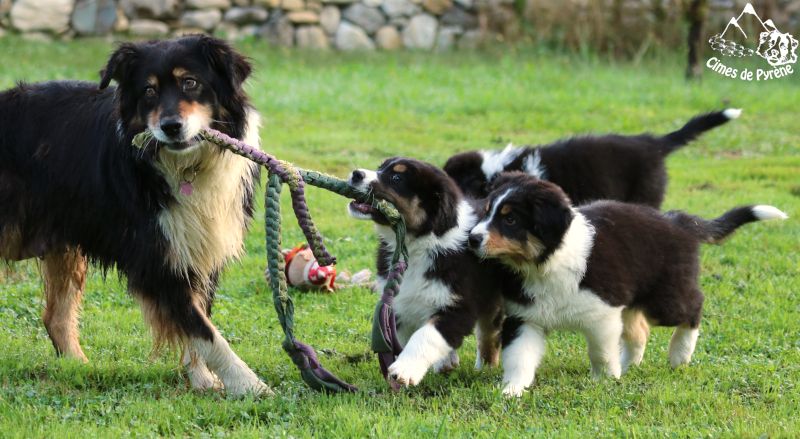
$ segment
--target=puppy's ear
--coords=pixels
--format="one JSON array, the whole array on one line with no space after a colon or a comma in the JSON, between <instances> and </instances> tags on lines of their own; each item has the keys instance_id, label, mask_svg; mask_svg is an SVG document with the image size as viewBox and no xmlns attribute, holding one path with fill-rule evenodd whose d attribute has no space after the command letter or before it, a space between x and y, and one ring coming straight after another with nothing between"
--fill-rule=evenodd
<instances>
[{"instance_id":1,"label":"puppy's ear","mask_svg":"<svg viewBox=\"0 0 800 439\"><path fill-rule=\"evenodd\" d=\"M209 36L201 36L199 42L204 55L210 64L218 74L228 79L234 90L239 90L244 81L248 78L252 70L251 64L241 55L237 52L226 42Z\"/></svg>"},{"instance_id":2,"label":"puppy's ear","mask_svg":"<svg viewBox=\"0 0 800 439\"><path fill-rule=\"evenodd\" d=\"M508 172L503 172L493 179L488 188L490 192L506 186L520 186L523 184L537 183L538 179L530 175L520 171L512 171Z\"/></svg>"},{"instance_id":3,"label":"puppy's ear","mask_svg":"<svg viewBox=\"0 0 800 439\"><path fill-rule=\"evenodd\" d=\"M119 84L128 76L139 57L139 50L135 44L129 43L123 43L118 48L110 57L105 68L100 72L101 80L99 86L100 90L108 87L112 79Z\"/></svg>"},{"instance_id":4,"label":"puppy's ear","mask_svg":"<svg viewBox=\"0 0 800 439\"><path fill-rule=\"evenodd\" d=\"M563 198L560 196L548 196L543 199L539 199L536 205L534 212L533 231L535 236L541 241L545 248L545 251L539 255L537 262L542 263L560 246L564 236L569 228L574 216L567 199Z\"/></svg>"}]
</instances>

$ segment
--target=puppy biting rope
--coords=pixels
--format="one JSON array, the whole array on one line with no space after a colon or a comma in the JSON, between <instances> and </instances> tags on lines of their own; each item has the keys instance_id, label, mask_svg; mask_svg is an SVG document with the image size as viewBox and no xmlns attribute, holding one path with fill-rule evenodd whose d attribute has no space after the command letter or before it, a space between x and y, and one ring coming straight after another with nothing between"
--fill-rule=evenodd
<instances>
[{"instance_id":1,"label":"puppy biting rope","mask_svg":"<svg viewBox=\"0 0 800 439\"><path fill-rule=\"evenodd\" d=\"M392 257L392 264L383 293L375 311L372 335L372 348L378 355L381 371L386 379L389 365L393 363L401 349L396 333L396 321L392 307L393 297L398 291L408 256L405 246L405 224L395 207L384 200L376 200L372 195L354 188L345 181L319 172L302 170L216 130L208 129L199 134L203 139L251 160L269 169L269 176L266 194L266 209L265 218L269 281L273 294L273 302L285 336L282 346L299 369L303 380L313 389L331 392L356 391L356 387L341 380L322 367L313 348L297 340L294 336L294 306L288 291L285 275L285 263L281 250L280 194L283 182L289 186L294 213L312 251L321 265L335 264L335 260L326 249L322 236L313 224L305 198L304 187L306 183L328 190L361 203L369 203L385 216L395 232L398 245ZM148 130L134 137L133 144L140 148L154 140Z\"/></svg>"}]
</instances>

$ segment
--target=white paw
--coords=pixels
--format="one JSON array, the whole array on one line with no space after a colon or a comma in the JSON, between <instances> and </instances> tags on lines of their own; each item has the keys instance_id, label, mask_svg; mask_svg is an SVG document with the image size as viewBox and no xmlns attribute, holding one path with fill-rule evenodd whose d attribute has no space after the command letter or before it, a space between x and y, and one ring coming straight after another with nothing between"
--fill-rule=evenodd
<instances>
[{"instance_id":1,"label":"white paw","mask_svg":"<svg viewBox=\"0 0 800 439\"><path fill-rule=\"evenodd\" d=\"M389 367L389 377L400 384L407 386L415 386L420 382L426 373L428 368L427 365L417 361L404 360L400 358Z\"/></svg>"},{"instance_id":2,"label":"white paw","mask_svg":"<svg viewBox=\"0 0 800 439\"><path fill-rule=\"evenodd\" d=\"M433 368L436 373L441 373L443 374L448 373L456 369L460 364L460 360L456 351L452 351L446 358L435 364Z\"/></svg>"},{"instance_id":3,"label":"white paw","mask_svg":"<svg viewBox=\"0 0 800 439\"><path fill-rule=\"evenodd\" d=\"M225 389L228 396L237 397L249 394L256 396L270 396L275 394L270 387L263 383L250 369L246 369L235 376L227 379L223 379Z\"/></svg>"},{"instance_id":4,"label":"white paw","mask_svg":"<svg viewBox=\"0 0 800 439\"><path fill-rule=\"evenodd\" d=\"M521 397L525 391L528 386L516 383L509 382L505 384L505 385L502 391L503 395L507 397Z\"/></svg>"},{"instance_id":5,"label":"white paw","mask_svg":"<svg viewBox=\"0 0 800 439\"><path fill-rule=\"evenodd\" d=\"M674 369L689 364L691 360L691 356L679 355L672 356L671 354L670 359L670 363L672 368Z\"/></svg>"},{"instance_id":6,"label":"white paw","mask_svg":"<svg viewBox=\"0 0 800 439\"><path fill-rule=\"evenodd\" d=\"M192 389L199 391L204 391L208 390L219 391L224 388L222 381L212 372L205 367L199 368L200 367L187 370L187 373Z\"/></svg>"},{"instance_id":7,"label":"white paw","mask_svg":"<svg viewBox=\"0 0 800 439\"><path fill-rule=\"evenodd\" d=\"M617 379L619 379L621 375L621 369L619 365L612 366L608 365L607 366L597 367L592 367L592 377L596 380L601 380L607 377Z\"/></svg>"}]
</instances>

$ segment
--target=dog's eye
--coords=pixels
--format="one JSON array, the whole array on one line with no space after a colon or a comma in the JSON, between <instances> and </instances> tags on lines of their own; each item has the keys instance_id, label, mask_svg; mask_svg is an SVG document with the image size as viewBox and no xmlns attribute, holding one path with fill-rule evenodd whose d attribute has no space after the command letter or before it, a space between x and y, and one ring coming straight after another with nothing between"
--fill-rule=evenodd
<instances>
[{"instance_id":1,"label":"dog's eye","mask_svg":"<svg viewBox=\"0 0 800 439\"><path fill-rule=\"evenodd\" d=\"M516 217L512 214L508 214L510 215L506 215L503 219L503 222L507 225L512 226L516 224Z\"/></svg>"},{"instance_id":2,"label":"dog's eye","mask_svg":"<svg viewBox=\"0 0 800 439\"><path fill-rule=\"evenodd\" d=\"M391 176L391 182L393 183L397 183L401 182L403 178L401 174L396 173Z\"/></svg>"},{"instance_id":3,"label":"dog's eye","mask_svg":"<svg viewBox=\"0 0 800 439\"><path fill-rule=\"evenodd\" d=\"M190 78L183 80L183 90L186 91L193 90L197 88L198 84L196 80Z\"/></svg>"},{"instance_id":4,"label":"dog's eye","mask_svg":"<svg viewBox=\"0 0 800 439\"><path fill-rule=\"evenodd\" d=\"M144 93L146 97L151 98L156 96L157 94L157 92L155 88L151 86L149 86L145 88L145 92Z\"/></svg>"}]
</instances>

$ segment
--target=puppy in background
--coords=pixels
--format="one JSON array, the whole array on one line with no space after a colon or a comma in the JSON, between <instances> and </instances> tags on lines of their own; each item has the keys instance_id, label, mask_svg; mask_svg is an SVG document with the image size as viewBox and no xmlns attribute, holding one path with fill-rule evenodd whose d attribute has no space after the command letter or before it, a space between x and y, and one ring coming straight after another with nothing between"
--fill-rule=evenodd
<instances>
[{"instance_id":1,"label":"puppy in background","mask_svg":"<svg viewBox=\"0 0 800 439\"><path fill-rule=\"evenodd\" d=\"M349 184L372 192L376 198L392 202L404 219L407 227L406 244L409 255L407 268L393 305L397 320L398 337L404 350L389 368L389 377L402 384L412 386L419 383L431 367L441 372L457 367L459 362L456 351L475 327L478 341L477 368L498 363L501 325L500 286L505 279L497 274L498 264L481 262L469 249L467 243L469 232L476 223L477 218L473 208L462 196L456 185L442 170L421 161L405 158L390 158L375 171L362 169L352 171ZM385 282L396 241L395 235L386 218L368 204L352 202L348 208L353 218L370 220L375 222L380 241L377 261L379 285Z\"/></svg>"},{"instance_id":2,"label":"puppy in background","mask_svg":"<svg viewBox=\"0 0 800 439\"><path fill-rule=\"evenodd\" d=\"M544 353L546 334L555 329L577 330L585 334L593 374L617 377L630 366L641 363L651 325L676 327L669 348L669 358L672 368L689 363L697 340L704 297L698 285L699 267L698 249L701 243L719 243L741 226L753 221L788 218L775 207L763 205L737 207L710 221L678 211L664 213L647 206L601 200L578 208L572 207L565 193L556 185L522 173L508 173L498 177L483 211L483 217L472 230L469 239L470 246L481 257L497 260L516 273L522 284L520 291L505 290L505 309L507 316L503 326L504 394L518 396L530 385Z\"/></svg>"},{"instance_id":3,"label":"puppy in background","mask_svg":"<svg viewBox=\"0 0 800 439\"><path fill-rule=\"evenodd\" d=\"M500 151L474 151L457 154L450 158L443 168L451 176L466 195L475 198L484 198L488 193L489 183L503 171L523 171L528 174L554 183L562 188L576 205L600 199L611 199L626 202L643 204L659 208L664 198L667 182L665 158L703 133L740 116L742 110L736 108L696 116L678 130L663 136L646 135L626 136L613 134L601 136L582 136L559 141L549 145L516 148L511 145Z\"/></svg>"}]
</instances>

